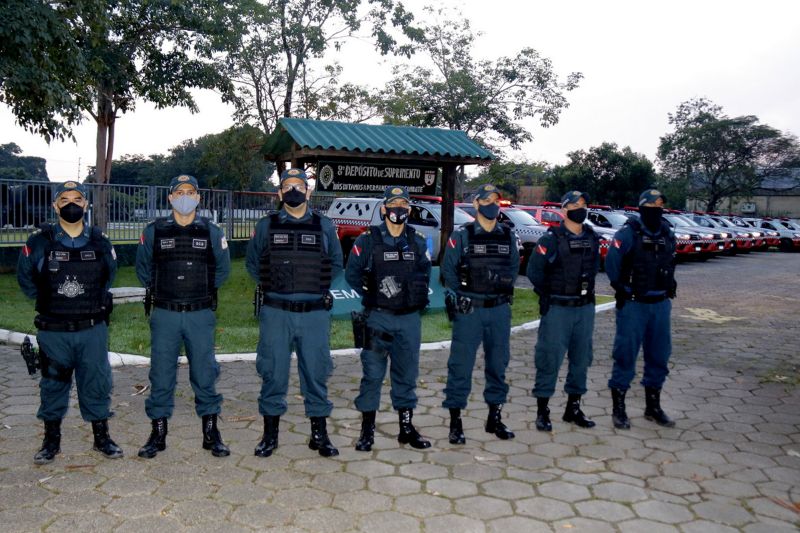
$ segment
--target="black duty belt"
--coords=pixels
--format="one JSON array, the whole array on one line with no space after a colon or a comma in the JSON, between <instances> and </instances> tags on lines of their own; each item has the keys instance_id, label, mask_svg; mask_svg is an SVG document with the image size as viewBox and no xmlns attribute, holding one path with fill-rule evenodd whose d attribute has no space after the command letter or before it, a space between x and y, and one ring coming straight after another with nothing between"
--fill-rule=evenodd
<instances>
[{"instance_id":1,"label":"black duty belt","mask_svg":"<svg viewBox=\"0 0 800 533\"><path fill-rule=\"evenodd\" d=\"M326 304L323 299L312 301L293 301L271 298L264 296L263 299L263 305L292 312L302 313L326 309Z\"/></svg>"},{"instance_id":2,"label":"black duty belt","mask_svg":"<svg viewBox=\"0 0 800 533\"><path fill-rule=\"evenodd\" d=\"M485 299L475 298L471 298L472 307L477 308L491 308L506 304L510 302L511 298L508 296L499 296L501 297L489 298Z\"/></svg>"},{"instance_id":3,"label":"black duty belt","mask_svg":"<svg viewBox=\"0 0 800 533\"><path fill-rule=\"evenodd\" d=\"M421 310L417 308L409 309L404 309L398 310L379 307L372 307L367 309L369 311L376 311L389 314L398 316L407 315Z\"/></svg>"},{"instance_id":4,"label":"black duty belt","mask_svg":"<svg viewBox=\"0 0 800 533\"><path fill-rule=\"evenodd\" d=\"M88 329L104 322L103 318L94 318L79 320L60 320L49 318L45 318L37 316L34 321L35 327L39 330L45 331L66 332L75 332Z\"/></svg>"},{"instance_id":5,"label":"black duty belt","mask_svg":"<svg viewBox=\"0 0 800 533\"><path fill-rule=\"evenodd\" d=\"M569 307L579 307L590 304L594 303L595 299L593 294L588 296L584 296L572 298L562 298L552 297L549 302L554 305Z\"/></svg>"},{"instance_id":6,"label":"black duty belt","mask_svg":"<svg viewBox=\"0 0 800 533\"><path fill-rule=\"evenodd\" d=\"M368 328L368 335L373 339L378 339L384 342L390 343L394 340L394 335L383 331L372 328Z\"/></svg>"},{"instance_id":7,"label":"black duty belt","mask_svg":"<svg viewBox=\"0 0 800 533\"><path fill-rule=\"evenodd\" d=\"M659 295L643 296L639 296L631 294L628 298L632 301L640 303L656 303L661 302L668 298L667 294Z\"/></svg>"},{"instance_id":8,"label":"black duty belt","mask_svg":"<svg viewBox=\"0 0 800 533\"><path fill-rule=\"evenodd\" d=\"M210 299L199 302L192 302L188 303L184 302L172 302L155 299L153 303L154 307L177 312L189 312L202 310L212 308L212 302Z\"/></svg>"}]
</instances>

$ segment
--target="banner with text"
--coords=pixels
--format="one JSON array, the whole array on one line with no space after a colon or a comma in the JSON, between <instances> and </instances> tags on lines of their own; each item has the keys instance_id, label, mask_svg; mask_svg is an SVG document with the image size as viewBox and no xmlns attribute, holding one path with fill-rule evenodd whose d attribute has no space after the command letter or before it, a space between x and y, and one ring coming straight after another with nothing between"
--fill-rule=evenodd
<instances>
[{"instance_id":1,"label":"banner with text","mask_svg":"<svg viewBox=\"0 0 800 533\"><path fill-rule=\"evenodd\" d=\"M320 161L317 168L317 191L360 193L382 193L387 186L398 185L407 187L410 193L417 194L434 195L436 191L436 182L438 175L437 167L414 165L400 165L376 163L363 163Z\"/></svg>"}]
</instances>

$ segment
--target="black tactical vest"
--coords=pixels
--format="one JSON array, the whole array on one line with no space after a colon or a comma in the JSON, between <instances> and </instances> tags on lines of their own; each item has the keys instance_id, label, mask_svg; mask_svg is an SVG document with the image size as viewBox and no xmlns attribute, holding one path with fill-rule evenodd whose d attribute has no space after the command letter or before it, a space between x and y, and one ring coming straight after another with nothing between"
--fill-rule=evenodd
<instances>
[{"instance_id":1,"label":"black tactical vest","mask_svg":"<svg viewBox=\"0 0 800 533\"><path fill-rule=\"evenodd\" d=\"M416 230L407 225L405 229L405 237L408 245L403 249L397 245L388 245L384 243L380 227L374 226L370 228L371 246L371 266L368 272L367 290L362 300L365 308L381 308L401 312L411 312L423 309L428 305L428 286L429 280L427 272L420 272L417 267L420 251L416 241Z\"/></svg>"},{"instance_id":2,"label":"black tactical vest","mask_svg":"<svg viewBox=\"0 0 800 533\"><path fill-rule=\"evenodd\" d=\"M320 216L313 212L311 222L280 221L278 212L270 215L270 223L267 244L260 258L259 282L265 292L273 292L282 294L305 293L325 294L330 287L332 279L331 259L325 250Z\"/></svg>"},{"instance_id":3,"label":"black tactical vest","mask_svg":"<svg viewBox=\"0 0 800 533\"><path fill-rule=\"evenodd\" d=\"M631 219L626 223L633 229L634 237L633 247L623 259L622 264L620 282L632 288L634 296L643 296L652 291L671 291L674 280L674 261L675 239L668 224L663 220L659 236L646 235L643 231L641 222L636 219Z\"/></svg>"},{"instance_id":4,"label":"black tactical vest","mask_svg":"<svg viewBox=\"0 0 800 533\"><path fill-rule=\"evenodd\" d=\"M583 235L579 238L568 236L568 230L562 226L552 227L548 230L556 237L557 247L556 259L548 267L548 293L554 295L577 297L585 297L594 295L597 257L599 253L599 239L593 230L587 225L583 225Z\"/></svg>"},{"instance_id":5,"label":"black tactical vest","mask_svg":"<svg viewBox=\"0 0 800 533\"><path fill-rule=\"evenodd\" d=\"M88 243L81 248L69 248L54 238L53 228L47 226L42 228L46 243L42 271L36 276L37 292L36 310L43 316L66 320L83 320L93 318L105 318L108 313L106 288L109 278L109 272L103 257L108 251L99 228L92 227Z\"/></svg>"},{"instance_id":6,"label":"black tactical vest","mask_svg":"<svg viewBox=\"0 0 800 533\"><path fill-rule=\"evenodd\" d=\"M154 222L153 262L154 266L153 279L154 302L181 304L210 302L214 289L216 264L210 236L209 221L201 218L202 223L193 223L183 227L168 218L161 218Z\"/></svg>"},{"instance_id":7,"label":"black tactical vest","mask_svg":"<svg viewBox=\"0 0 800 533\"><path fill-rule=\"evenodd\" d=\"M515 265L511 264L513 240L510 228L504 224L499 224L503 231L499 234L495 232L477 234L475 224L468 224L466 228L468 239L468 245L460 267L461 286L464 290L478 294L495 295L513 295L515 276L510 273L515 271Z\"/></svg>"}]
</instances>

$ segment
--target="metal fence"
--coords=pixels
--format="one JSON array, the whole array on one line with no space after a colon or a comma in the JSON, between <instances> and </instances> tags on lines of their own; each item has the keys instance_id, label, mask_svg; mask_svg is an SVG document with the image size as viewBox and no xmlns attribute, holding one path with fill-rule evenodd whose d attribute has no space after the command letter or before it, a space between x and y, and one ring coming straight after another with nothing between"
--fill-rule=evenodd
<instances>
[{"instance_id":1,"label":"metal fence","mask_svg":"<svg viewBox=\"0 0 800 533\"><path fill-rule=\"evenodd\" d=\"M107 223L104 230L113 242L137 241L144 227L153 219L169 215L172 211L168 199L169 189L165 186L150 186L115 184L86 184L89 206L85 221L92 225L97 201L105 202ZM20 244L26 242L28 235L44 222L54 222L57 218L52 206L56 183L16 180L0 180L0 244ZM205 189L200 189L202 200L197 214L209 218L221 226L229 239L248 239L259 219L278 206L277 193L269 193ZM314 193L311 198L311 208L322 213L326 212L334 196L322 193Z\"/></svg>"}]
</instances>

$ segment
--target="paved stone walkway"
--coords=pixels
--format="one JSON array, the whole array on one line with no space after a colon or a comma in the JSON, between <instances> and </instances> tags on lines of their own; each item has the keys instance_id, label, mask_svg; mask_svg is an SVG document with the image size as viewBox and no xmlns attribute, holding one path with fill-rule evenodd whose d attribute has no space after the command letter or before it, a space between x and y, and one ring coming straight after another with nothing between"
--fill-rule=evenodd
<instances>
[{"instance_id":1,"label":"paved stone walkway","mask_svg":"<svg viewBox=\"0 0 800 533\"><path fill-rule=\"evenodd\" d=\"M91 450L91 429L79 419L75 397L64 425L62 452L53 464L37 468L31 461L43 433L34 415L38 404L37 382L29 377L15 347L0 347L0 531L180 531L445 532L496 531L505 533L549 531L628 532L796 532L800 523L800 397L798 368L800 329L800 255L768 253L682 265L678 272L680 287L674 310L674 357L664 396L665 409L678 420L676 429L662 429L642 419L643 393L637 385L629 395L630 432L611 428L608 381L614 312L599 314L595 334L595 359L584 409L599 425L591 430L576 429L559 421L565 399L560 391L553 401L554 433L535 431L532 356L535 331L514 336L508 377L512 388L505 416L518 438L502 442L483 432L482 367L475 370L475 389L464 422L468 443L459 447L447 443L446 411L442 408L447 352L423 354L416 423L435 445L423 453L396 444L396 417L389 409L386 389L373 453L358 453L351 448L359 431L359 417L353 406L361 369L356 357L339 357L329 386L335 407L330 426L341 456L324 460L306 447L309 424L303 416L296 375L292 378L289 413L282 419L280 447L268 460L252 456L262 428L256 405L260 382L252 363L225 363L219 385L225 397L222 431L233 455L219 460L200 449L200 423L195 416L186 367L180 370L176 413L171 421L167 451L148 461L135 456L149 431L143 396L134 393L147 382L147 368L115 368L113 436L126 452L126 458L110 462Z\"/></svg>"}]
</instances>

